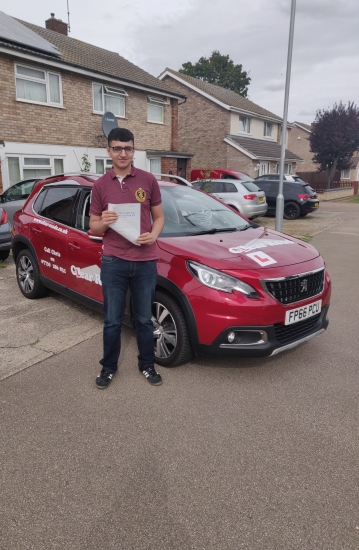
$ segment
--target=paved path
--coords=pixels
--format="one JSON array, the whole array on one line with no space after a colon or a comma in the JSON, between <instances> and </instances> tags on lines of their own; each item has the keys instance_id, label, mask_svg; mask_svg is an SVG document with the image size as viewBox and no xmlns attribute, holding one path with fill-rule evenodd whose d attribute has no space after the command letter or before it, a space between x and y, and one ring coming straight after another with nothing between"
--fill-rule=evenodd
<instances>
[{"instance_id":1,"label":"paved path","mask_svg":"<svg viewBox=\"0 0 359 550\"><path fill-rule=\"evenodd\" d=\"M355 208L344 212L349 217L339 225L315 235L312 242L324 256L333 282L329 330L302 346L271 358L252 360L195 358L190 364L174 369L160 369L165 384L152 388L136 370L136 346L131 330L124 329L120 371L107 391L99 391L93 386L101 350L101 333L75 344L56 337L50 346L35 350L52 355L0 382L1 415L0 448L1 478L0 549L10 550L359 550L358 478L358 427L359 347L357 329L359 294L357 281L359 269L359 204ZM5 314L12 334L8 337L4 322L1 330L11 348L23 344L23 351L54 331L53 312L61 332L65 327L64 318L69 316L74 327L85 321L84 309L53 296L30 305L17 302L29 316L2 304L2 322ZM15 288L11 277L2 279L8 304L13 298ZM35 319L31 330L28 317ZM90 324L88 331L97 329Z\"/></svg>"}]
</instances>

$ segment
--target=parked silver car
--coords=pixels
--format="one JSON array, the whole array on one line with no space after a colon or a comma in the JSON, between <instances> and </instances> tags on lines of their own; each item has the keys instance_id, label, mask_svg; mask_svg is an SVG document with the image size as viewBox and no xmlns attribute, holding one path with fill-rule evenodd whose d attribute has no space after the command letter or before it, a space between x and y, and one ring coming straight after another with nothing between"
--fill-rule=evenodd
<instances>
[{"instance_id":1,"label":"parked silver car","mask_svg":"<svg viewBox=\"0 0 359 550\"><path fill-rule=\"evenodd\" d=\"M41 181L41 179L37 178L33 178L20 181L12 185L0 195L0 206L6 210L8 215L9 222L12 226L13 217L14 213L18 210L20 210L29 196L36 182Z\"/></svg>"},{"instance_id":2,"label":"parked silver car","mask_svg":"<svg viewBox=\"0 0 359 550\"><path fill-rule=\"evenodd\" d=\"M256 184L251 181L246 181L222 179L214 180L199 180L192 182L192 186L205 192L212 194L221 200L226 204L232 207L248 218L252 219L259 216L264 216L267 211L267 204L265 194Z\"/></svg>"}]
</instances>

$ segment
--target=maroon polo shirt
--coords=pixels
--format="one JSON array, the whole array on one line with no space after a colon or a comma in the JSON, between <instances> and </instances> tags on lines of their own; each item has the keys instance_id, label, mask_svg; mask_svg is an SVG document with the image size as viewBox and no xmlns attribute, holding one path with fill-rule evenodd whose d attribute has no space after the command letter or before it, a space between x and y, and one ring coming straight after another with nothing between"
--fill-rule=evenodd
<instances>
[{"instance_id":1,"label":"maroon polo shirt","mask_svg":"<svg viewBox=\"0 0 359 550\"><path fill-rule=\"evenodd\" d=\"M126 175L120 183L113 169L98 179L93 186L90 212L97 216L101 216L103 211L108 210L108 204L118 204L135 203L139 202L141 205L141 233L150 232L152 227L151 218L151 206L156 206L162 203L161 196L158 183L155 177L150 173L132 166L130 174ZM156 244L139 246L135 245L109 227L105 233L103 239L103 251L104 255L115 256L130 261L145 261L157 259Z\"/></svg>"}]
</instances>

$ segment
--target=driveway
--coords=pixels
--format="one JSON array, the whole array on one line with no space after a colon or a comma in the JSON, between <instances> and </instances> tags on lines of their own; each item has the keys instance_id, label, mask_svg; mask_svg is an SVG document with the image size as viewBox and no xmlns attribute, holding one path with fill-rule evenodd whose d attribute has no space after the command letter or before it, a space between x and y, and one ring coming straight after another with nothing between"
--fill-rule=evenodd
<instances>
[{"instance_id":1,"label":"driveway","mask_svg":"<svg viewBox=\"0 0 359 550\"><path fill-rule=\"evenodd\" d=\"M335 204L330 218L341 221L315 235L312 242L324 256L333 281L333 294L328 331L306 344L269 359L221 359L195 358L190 364L173 369L159 368L165 384L152 388L136 370L136 346L132 331L125 327L120 370L107 390L99 391L94 386L102 344L100 316L55 295L33 303L18 297L12 264L0 271L2 299L2 359L12 356L12 366L1 383L1 483L0 548L7 550L313 550L358 550L359 544L358 483L358 426L359 348L357 336L359 205ZM72 330L66 332L66 319L70 319ZM28 354L35 353L21 363L22 353ZM81 339L81 325L85 334Z\"/></svg>"}]
</instances>

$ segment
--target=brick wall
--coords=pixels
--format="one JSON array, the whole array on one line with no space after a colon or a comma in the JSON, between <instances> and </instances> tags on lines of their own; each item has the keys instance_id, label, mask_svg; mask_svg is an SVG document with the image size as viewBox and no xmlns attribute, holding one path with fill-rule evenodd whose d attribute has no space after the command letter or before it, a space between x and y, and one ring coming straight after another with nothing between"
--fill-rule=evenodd
<instances>
[{"instance_id":1,"label":"brick wall","mask_svg":"<svg viewBox=\"0 0 359 550\"><path fill-rule=\"evenodd\" d=\"M295 127L288 129L287 149L294 153L304 160L304 163L298 163L297 169L301 171L317 171L317 166L312 161L313 153L310 152L310 146L308 138L310 134L301 128Z\"/></svg>"},{"instance_id":2,"label":"brick wall","mask_svg":"<svg viewBox=\"0 0 359 550\"><path fill-rule=\"evenodd\" d=\"M227 146L223 140L226 134L230 133L230 113L216 104L187 87L167 76L163 81L168 85L178 92L187 96L187 101L178 106L178 143L180 151L190 152L194 154L192 161L192 168L204 168L227 167Z\"/></svg>"},{"instance_id":3,"label":"brick wall","mask_svg":"<svg viewBox=\"0 0 359 550\"><path fill-rule=\"evenodd\" d=\"M227 144L227 155L228 163L227 167L232 170L236 170L241 171L246 173L252 177L256 177L259 173L254 169L257 164L257 161L254 161L250 158L242 153L231 146Z\"/></svg>"},{"instance_id":4,"label":"brick wall","mask_svg":"<svg viewBox=\"0 0 359 550\"><path fill-rule=\"evenodd\" d=\"M67 145L90 147L105 147L107 142L104 138L96 139L96 135L102 134L102 115L93 114L92 91L92 81L101 82L101 80L92 79L68 72L61 72L64 103L65 109L16 101L16 97L14 73L14 60L9 56L0 56L0 117L1 137L4 141ZM175 107L167 106L165 110L165 124L147 123L147 93L127 88L128 98L126 98L126 119L118 119L118 125L129 129L135 134L136 148L142 150L171 150L171 131L172 113ZM30 66L37 66L31 61Z\"/></svg>"}]
</instances>

